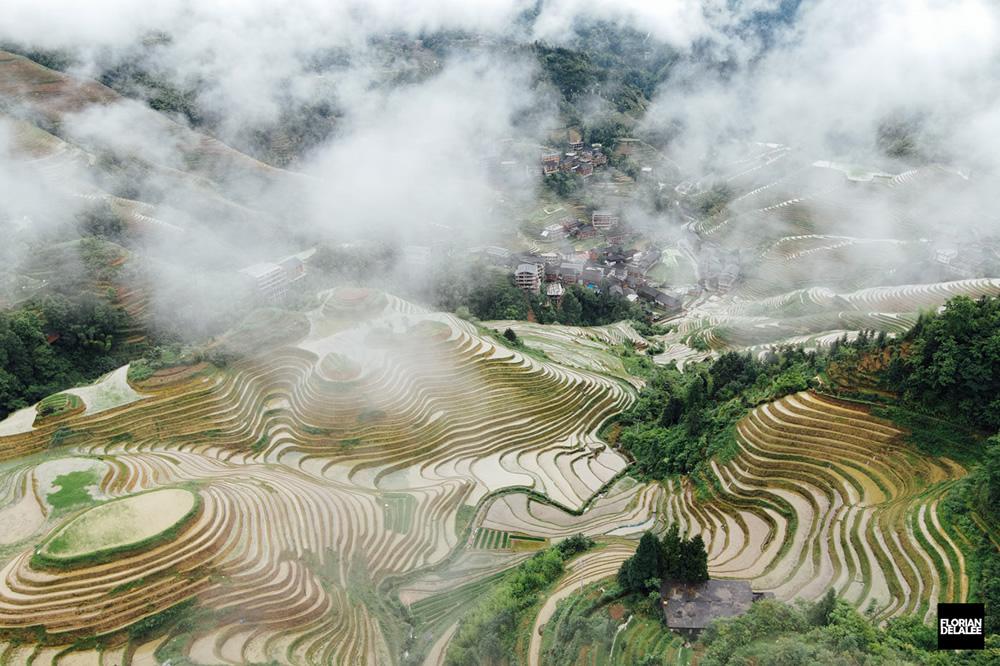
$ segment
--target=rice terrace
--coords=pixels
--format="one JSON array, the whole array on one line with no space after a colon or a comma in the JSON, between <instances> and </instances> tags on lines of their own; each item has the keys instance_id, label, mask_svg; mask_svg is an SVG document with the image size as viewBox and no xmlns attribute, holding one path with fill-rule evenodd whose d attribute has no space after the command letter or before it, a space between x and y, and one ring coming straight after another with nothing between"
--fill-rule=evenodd
<instances>
[{"instance_id":1,"label":"rice terrace","mask_svg":"<svg viewBox=\"0 0 1000 666\"><path fill-rule=\"evenodd\" d=\"M490 3L467 13L442 2L285 5L269 1L211 6L165 0L143 13L109 3L96 30L91 10L12 0L0 10L0 666L577 666L923 665L988 664L1000 659L1000 235L995 137L996 40L1000 14L980 0L933 8L926 0L861 7L858 0L710 3ZM939 605L984 611L983 649L938 650ZM932 67L921 31L935 25Z\"/></svg>"},{"instance_id":2,"label":"rice terrace","mask_svg":"<svg viewBox=\"0 0 1000 666\"><path fill-rule=\"evenodd\" d=\"M399 638L383 629L381 591L394 588L433 637L449 627L437 618L459 618L457 602L539 548L579 532L606 541L610 558L587 568L589 576L610 575L632 551L611 546L627 536L677 523L685 535L703 535L712 576L746 579L781 599L815 598L832 585L855 606L877 601L884 619L905 611L929 615L938 601L966 599L969 587L962 550L942 526L936 509L951 483L967 474L955 461L922 456L901 442L901 428L849 404L803 392L760 405L738 423L739 452L724 465L713 461L694 486L686 476L658 485L622 476L628 461L595 436L599 426L636 397L632 377L583 371L506 348L468 323L367 289L332 290L309 316L309 331L266 354L219 370L198 366L133 383L142 399L70 420L61 456L80 456L99 466L100 500L66 516L36 494L39 454L49 446L58 426L38 422L3 437L7 502L37 502L48 517L30 537L5 548L9 558L0 587L0 626L23 637L4 651L12 664L35 652L73 654L83 636L97 641L80 654L134 656L146 644L139 628L181 608L201 619L168 647L198 663L341 661L355 653L387 661ZM571 345L582 330L553 328L547 346ZM598 364L613 341L597 333L586 348ZM438 599L454 598L442 616L425 611ZM151 636L162 649L164 635Z\"/></svg>"}]
</instances>

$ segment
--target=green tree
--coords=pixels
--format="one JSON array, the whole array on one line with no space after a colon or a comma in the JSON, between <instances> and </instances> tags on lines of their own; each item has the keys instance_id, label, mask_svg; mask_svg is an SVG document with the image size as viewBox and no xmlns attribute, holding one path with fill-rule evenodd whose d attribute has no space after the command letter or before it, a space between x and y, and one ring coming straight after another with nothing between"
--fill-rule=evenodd
<instances>
[{"instance_id":1,"label":"green tree","mask_svg":"<svg viewBox=\"0 0 1000 666\"><path fill-rule=\"evenodd\" d=\"M582 177L578 174L571 171L560 171L562 170L546 175L542 182L544 186L558 196L564 198L569 196L578 190L582 184Z\"/></svg>"},{"instance_id":2,"label":"green tree","mask_svg":"<svg viewBox=\"0 0 1000 666\"><path fill-rule=\"evenodd\" d=\"M563 297L561 305L561 312L559 318L561 323L569 325L576 325L580 323L582 312L582 305L573 291L567 291Z\"/></svg>"},{"instance_id":3,"label":"green tree","mask_svg":"<svg viewBox=\"0 0 1000 666\"><path fill-rule=\"evenodd\" d=\"M984 298L977 301L960 296L949 300L944 311L937 315L923 315L911 332L913 345L904 361L904 373L897 366L892 375L896 389L905 390L906 398L933 412L944 407L950 417L973 427L1000 428L1000 298Z\"/></svg>"},{"instance_id":4,"label":"green tree","mask_svg":"<svg viewBox=\"0 0 1000 666\"><path fill-rule=\"evenodd\" d=\"M984 491L979 503L979 508L985 515L994 516L1000 514L1000 435L996 435L988 440L990 445L987 449L983 458L982 475L984 479Z\"/></svg>"},{"instance_id":5,"label":"green tree","mask_svg":"<svg viewBox=\"0 0 1000 666\"><path fill-rule=\"evenodd\" d=\"M645 593L651 590L658 588L661 576L660 559L660 541L653 533L646 531L641 538L635 554L623 563L617 577L619 584L628 592L634 592Z\"/></svg>"},{"instance_id":6,"label":"green tree","mask_svg":"<svg viewBox=\"0 0 1000 666\"><path fill-rule=\"evenodd\" d=\"M590 58L586 53L556 46L553 48L537 42L535 46L541 66L551 82L558 88L567 101L572 101L585 92L595 81Z\"/></svg>"},{"instance_id":7,"label":"green tree","mask_svg":"<svg viewBox=\"0 0 1000 666\"><path fill-rule=\"evenodd\" d=\"M818 626L827 626L830 622L831 615L835 609L837 599L835 589L829 588L824 596L813 604L808 613L808 618L811 624Z\"/></svg>"},{"instance_id":8,"label":"green tree","mask_svg":"<svg viewBox=\"0 0 1000 666\"><path fill-rule=\"evenodd\" d=\"M702 582L709 579L707 560L707 553L702 536L698 534L691 539L684 541L681 545L681 562L679 579L689 582Z\"/></svg>"}]
</instances>

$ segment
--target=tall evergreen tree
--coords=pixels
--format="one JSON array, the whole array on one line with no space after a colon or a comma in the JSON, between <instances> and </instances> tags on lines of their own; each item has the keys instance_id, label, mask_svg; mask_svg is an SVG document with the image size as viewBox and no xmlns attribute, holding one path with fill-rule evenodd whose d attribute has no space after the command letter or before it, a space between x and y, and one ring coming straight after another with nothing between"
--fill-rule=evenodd
<instances>
[{"instance_id":1,"label":"tall evergreen tree","mask_svg":"<svg viewBox=\"0 0 1000 666\"><path fill-rule=\"evenodd\" d=\"M681 545L683 541L679 535L679 526L674 522L663 537L661 547L661 566L664 579L676 579L680 578L679 571L679 566L681 555Z\"/></svg>"},{"instance_id":2,"label":"tall evergreen tree","mask_svg":"<svg viewBox=\"0 0 1000 666\"><path fill-rule=\"evenodd\" d=\"M647 531L640 540L636 553L632 559L632 565L629 573L631 589L635 591L644 591L657 586L649 584L653 580L661 577L660 560L660 541L655 535Z\"/></svg>"},{"instance_id":3,"label":"tall evergreen tree","mask_svg":"<svg viewBox=\"0 0 1000 666\"><path fill-rule=\"evenodd\" d=\"M644 593L658 586L658 582L661 577L661 543L657 536L647 531L641 538L635 554L623 563L617 575L617 581L627 593L638 592Z\"/></svg>"},{"instance_id":4,"label":"tall evergreen tree","mask_svg":"<svg viewBox=\"0 0 1000 666\"><path fill-rule=\"evenodd\" d=\"M808 615L809 621L816 626L827 626L830 622L831 616L836 606L836 594L834 588L829 588L823 598L817 601L810 609Z\"/></svg>"},{"instance_id":5,"label":"tall evergreen tree","mask_svg":"<svg viewBox=\"0 0 1000 666\"><path fill-rule=\"evenodd\" d=\"M685 542L684 547L686 551L684 554L684 558L686 565L684 579L690 582L702 582L709 579L707 561L708 557L707 550L701 535L697 534L692 539Z\"/></svg>"}]
</instances>

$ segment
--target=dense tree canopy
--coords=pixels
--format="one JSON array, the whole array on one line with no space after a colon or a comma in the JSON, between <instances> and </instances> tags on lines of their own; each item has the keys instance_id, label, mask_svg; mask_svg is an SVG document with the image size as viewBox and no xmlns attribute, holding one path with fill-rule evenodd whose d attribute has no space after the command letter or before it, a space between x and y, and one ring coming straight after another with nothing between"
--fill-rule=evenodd
<instances>
[{"instance_id":1,"label":"dense tree canopy","mask_svg":"<svg viewBox=\"0 0 1000 666\"><path fill-rule=\"evenodd\" d=\"M705 666L722 666L726 664L840 664L844 666L857 666L863 664L894 664L901 666L964 664L995 664L1000 656L1000 647L993 638L987 640L987 651L937 652L935 628L925 625L916 615L906 615L889 620L883 627L862 615L847 602L836 598L832 591L815 603L786 604L773 600L757 601L743 616L715 620L699 637L707 651L699 663Z\"/></svg>"},{"instance_id":2,"label":"dense tree canopy","mask_svg":"<svg viewBox=\"0 0 1000 666\"><path fill-rule=\"evenodd\" d=\"M123 358L113 350L113 337L125 316L105 300L93 295L83 295L74 300L54 293L45 297L41 302L12 313L0 313L0 419L49 395L80 383L92 380L94 376L111 371L123 363Z\"/></svg>"},{"instance_id":3,"label":"dense tree canopy","mask_svg":"<svg viewBox=\"0 0 1000 666\"><path fill-rule=\"evenodd\" d=\"M658 366L653 376L640 393L639 400L617 417L616 422L606 429L605 435L612 443L619 444L636 460L639 471L661 479L677 474L688 474L710 456L723 450L733 442L735 423L755 405L809 387L810 380L824 364L823 359L794 347L770 352L762 361L748 354L728 352L715 361L689 366L683 374L673 367Z\"/></svg>"},{"instance_id":4,"label":"dense tree canopy","mask_svg":"<svg viewBox=\"0 0 1000 666\"><path fill-rule=\"evenodd\" d=\"M898 367L890 369L890 380L894 387L903 391L908 399L930 411L941 410L951 418L967 425L995 430L1000 426L1000 299L982 299L977 301L961 296L951 299L940 315L924 315L911 332L913 347L895 362Z\"/></svg>"},{"instance_id":5,"label":"dense tree canopy","mask_svg":"<svg viewBox=\"0 0 1000 666\"><path fill-rule=\"evenodd\" d=\"M508 663L513 654L518 633L516 629L521 615L538 601L538 593L560 577L565 570L564 562L593 546L595 541L580 534L564 540L557 545L535 555L515 568L491 594L478 603L462 621L454 638L448 648L445 663L449 666L476 666Z\"/></svg>"},{"instance_id":6,"label":"dense tree canopy","mask_svg":"<svg viewBox=\"0 0 1000 666\"><path fill-rule=\"evenodd\" d=\"M697 535L690 539L685 539L680 536L676 522L661 538L650 532L646 532L641 538L635 554L623 563L617 575L617 581L625 593L645 593L657 590L663 580L678 580L695 583L704 581L709 579L707 564L707 552L701 536Z\"/></svg>"}]
</instances>

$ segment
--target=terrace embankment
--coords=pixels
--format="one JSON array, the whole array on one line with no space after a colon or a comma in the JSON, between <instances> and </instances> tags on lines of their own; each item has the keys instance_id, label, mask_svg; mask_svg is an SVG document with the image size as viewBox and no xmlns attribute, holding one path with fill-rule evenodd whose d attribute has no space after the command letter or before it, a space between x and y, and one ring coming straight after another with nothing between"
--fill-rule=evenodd
<instances>
[{"instance_id":1,"label":"terrace embankment","mask_svg":"<svg viewBox=\"0 0 1000 666\"><path fill-rule=\"evenodd\" d=\"M950 460L923 456L901 442L902 428L870 415L859 406L805 391L756 408L738 424L739 453L725 465L712 461L711 474L701 480L701 492L691 483L671 486L662 506L670 521L677 521L687 535L701 534L708 545L710 574L717 577L750 579L756 589L772 591L781 599L815 598L833 586L843 598L859 606L877 603L881 619L912 612L927 619L940 602L964 602L969 588L962 551L940 527L936 512L938 503L953 481L966 474L962 467Z\"/></svg>"}]
</instances>

